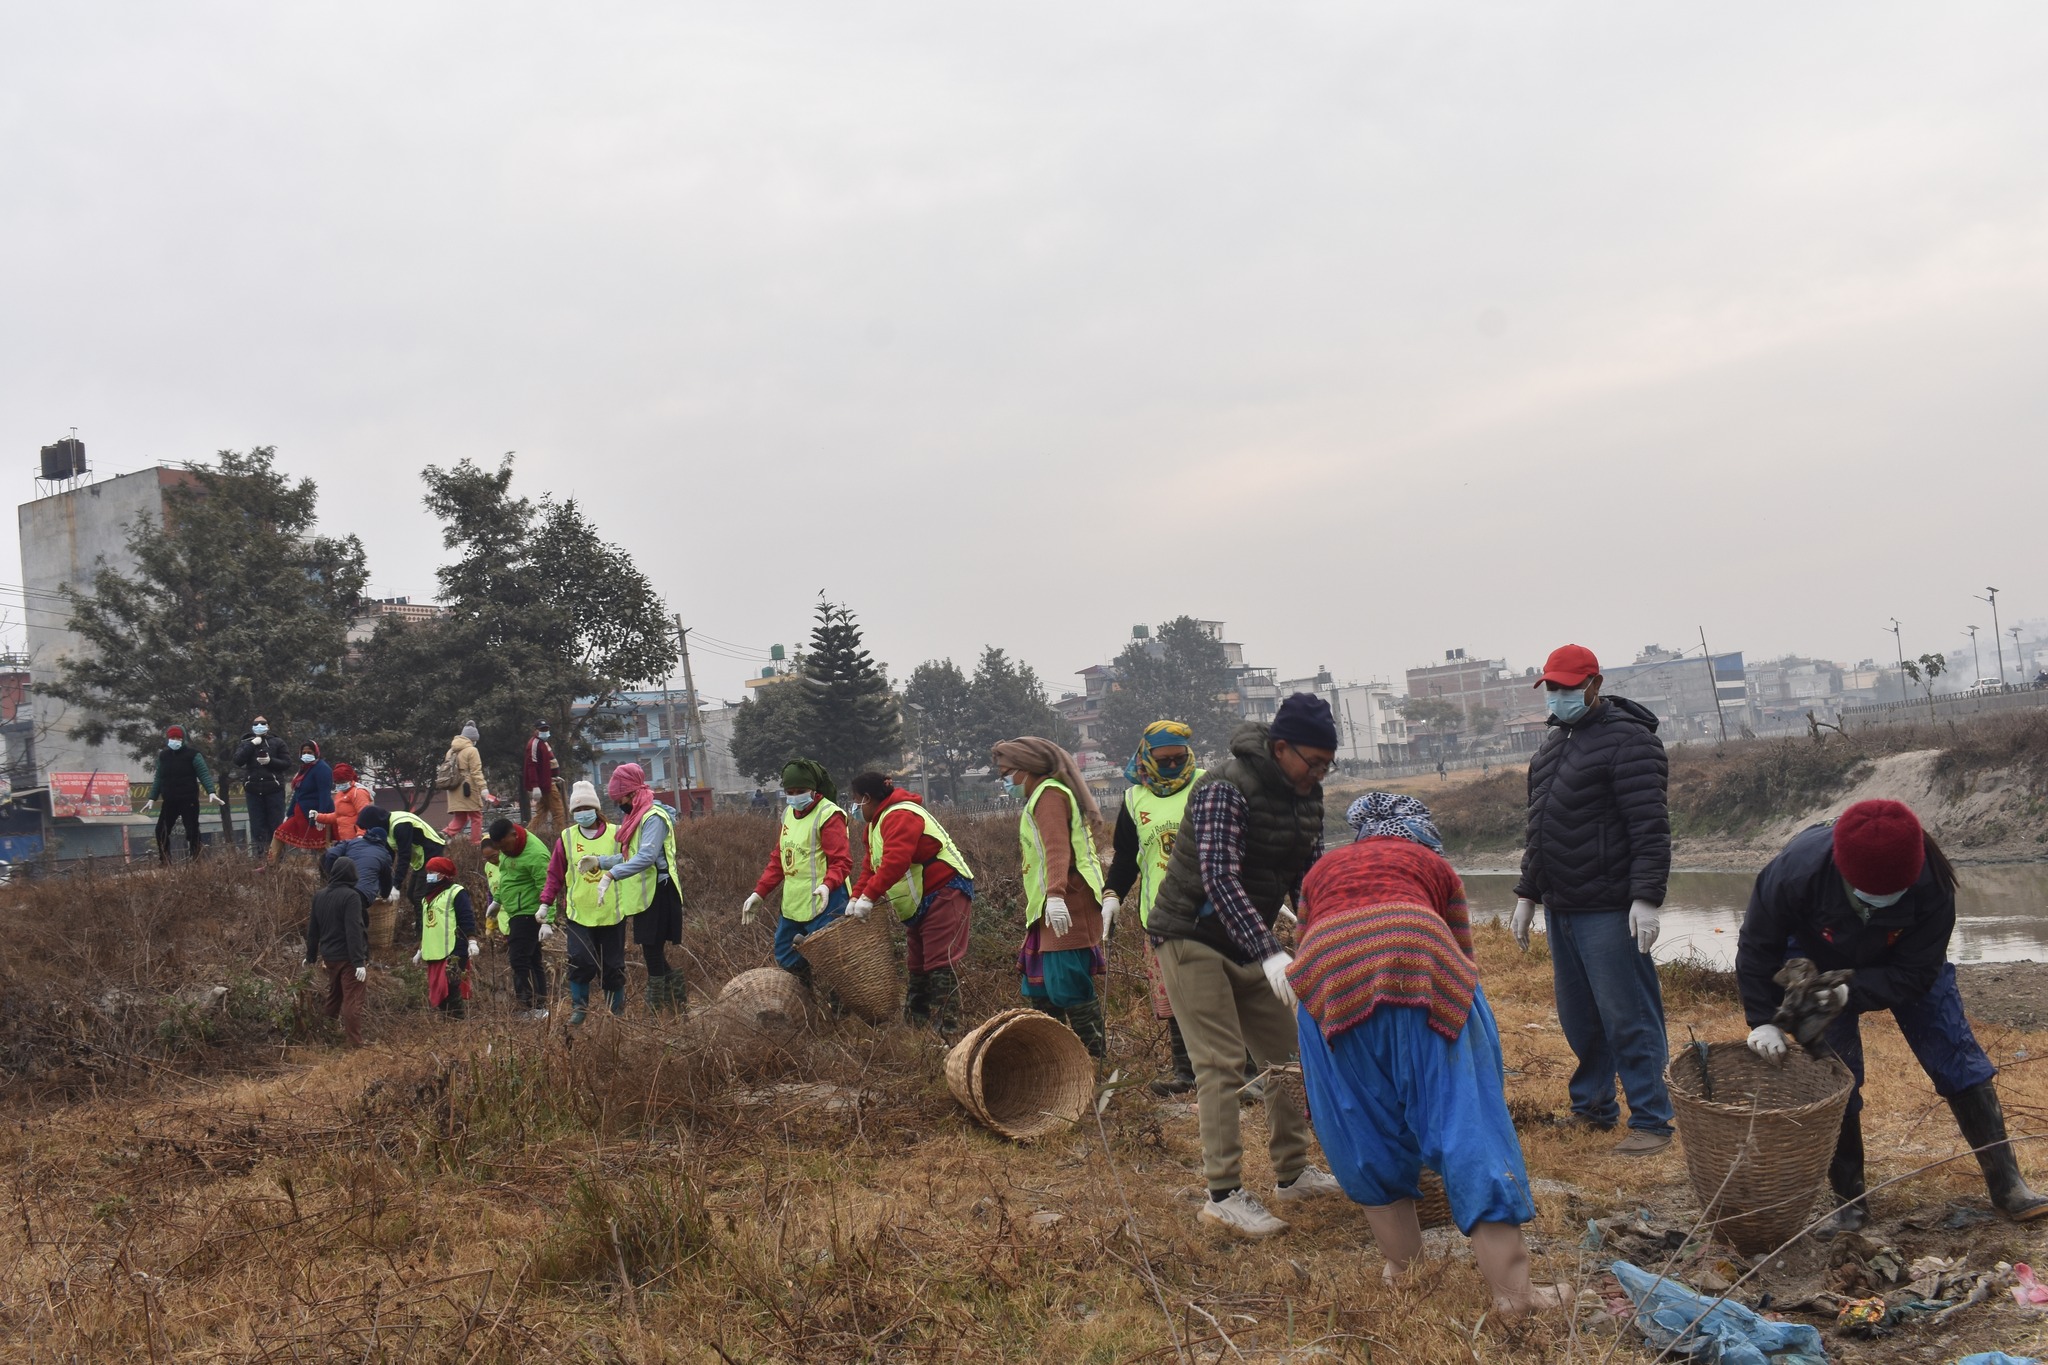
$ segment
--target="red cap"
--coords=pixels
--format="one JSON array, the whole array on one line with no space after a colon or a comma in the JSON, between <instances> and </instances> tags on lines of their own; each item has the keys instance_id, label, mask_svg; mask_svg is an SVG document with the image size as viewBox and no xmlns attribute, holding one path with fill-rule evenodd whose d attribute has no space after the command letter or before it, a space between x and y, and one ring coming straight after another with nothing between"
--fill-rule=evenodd
<instances>
[{"instance_id":1,"label":"red cap","mask_svg":"<svg viewBox=\"0 0 2048 1365\"><path fill-rule=\"evenodd\" d=\"M332 775L336 781L347 782L355 782L357 774L354 769L348 763L338 763L333 766Z\"/></svg>"},{"instance_id":2,"label":"red cap","mask_svg":"<svg viewBox=\"0 0 2048 1365\"><path fill-rule=\"evenodd\" d=\"M170 725L165 732L166 739L181 739L185 738L185 733L182 727L177 725Z\"/></svg>"},{"instance_id":3,"label":"red cap","mask_svg":"<svg viewBox=\"0 0 2048 1365\"><path fill-rule=\"evenodd\" d=\"M1890 800L1866 800L1851 805L1837 820L1833 828L1833 862L1852 888L1876 897L1907 890L1918 880L1926 861L1925 836L1916 815L1903 803Z\"/></svg>"},{"instance_id":4,"label":"red cap","mask_svg":"<svg viewBox=\"0 0 2048 1365\"><path fill-rule=\"evenodd\" d=\"M1551 683L1567 688L1575 688L1600 671L1599 661L1591 650L1576 644L1567 644L1551 652L1546 661L1545 667L1535 686Z\"/></svg>"},{"instance_id":5,"label":"red cap","mask_svg":"<svg viewBox=\"0 0 2048 1365\"><path fill-rule=\"evenodd\" d=\"M435 857L428 860L423 871L451 878L457 876L458 870L454 862L446 857Z\"/></svg>"}]
</instances>

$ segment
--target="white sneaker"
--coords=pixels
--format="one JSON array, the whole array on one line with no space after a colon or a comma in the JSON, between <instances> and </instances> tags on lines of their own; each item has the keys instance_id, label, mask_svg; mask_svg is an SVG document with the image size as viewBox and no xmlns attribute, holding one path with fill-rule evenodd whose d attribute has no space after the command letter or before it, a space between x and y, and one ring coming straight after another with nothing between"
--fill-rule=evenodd
<instances>
[{"instance_id":1,"label":"white sneaker","mask_svg":"<svg viewBox=\"0 0 2048 1365\"><path fill-rule=\"evenodd\" d=\"M1276 1187L1273 1196L1279 1202L1299 1201L1343 1192L1340 1183L1331 1175L1313 1166L1307 1166L1302 1169L1290 1184Z\"/></svg>"},{"instance_id":2,"label":"white sneaker","mask_svg":"<svg viewBox=\"0 0 2048 1365\"><path fill-rule=\"evenodd\" d=\"M1289 1225L1268 1212L1256 1198L1241 1188L1221 1201L1210 1199L1203 1205L1200 1217L1216 1223L1241 1237L1262 1239L1288 1230Z\"/></svg>"},{"instance_id":3,"label":"white sneaker","mask_svg":"<svg viewBox=\"0 0 2048 1365\"><path fill-rule=\"evenodd\" d=\"M549 1010L545 1008L534 1008L525 1012L523 1017L531 1021L546 1021L549 1017Z\"/></svg>"}]
</instances>

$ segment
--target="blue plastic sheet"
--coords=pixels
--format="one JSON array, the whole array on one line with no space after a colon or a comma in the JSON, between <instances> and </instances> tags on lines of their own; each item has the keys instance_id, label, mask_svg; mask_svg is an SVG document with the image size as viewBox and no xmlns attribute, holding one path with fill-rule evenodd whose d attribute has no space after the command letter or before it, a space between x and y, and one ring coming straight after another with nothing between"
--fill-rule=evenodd
<instances>
[{"instance_id":1,"label":"blue plastic sheet","mask_svg":"<svg viewBox=\"0 0 2048 1365\"><path fill-rule=\"evenodd\" d=\"M2042 1365L2038 1359L2029 1357L2018 1357L2000 1351L1973 1354L1962 1358L1955 1365Z\"/></svg>"},{"instance_id":2,"label":"blue plastic sheet","mask_svg":"<svg viewBox=\"0 0 2048 1365\"><path fill-rule=\"evenodd\" d=\"M1654 1347L1670 1347L1708 1365L1824 1365L1827 1359L1821 1335L1813 1326L1769 1321L1736 1302L1704 1296L1669 1278L1663 1279L1628 1262L1615 1261L1610 1269L1635 1306L1637 1326Z\"/></svg>"}]
</instances>

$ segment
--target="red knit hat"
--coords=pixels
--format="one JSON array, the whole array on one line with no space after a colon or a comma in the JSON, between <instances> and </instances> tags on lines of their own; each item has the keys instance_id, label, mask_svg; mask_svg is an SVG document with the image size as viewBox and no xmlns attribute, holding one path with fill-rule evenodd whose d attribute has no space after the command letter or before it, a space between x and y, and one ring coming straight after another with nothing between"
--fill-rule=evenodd
<instances>
[{"instance_id":1,"label":"red knit hat","mask_svg":"<svg viewBox=\"0 0 2048 1365\"><path fill-rule=\"evenodd\" d=\"M166 739L177 739L181 740L185 738L185 731L180 725L171 725L166 729L165 734Z\"/></svg>"},{"instance_id":2,"label":"red knit hat","mask_svg":"<svg viewBox=\"0 0 2048 1365\"><path fill-rule=\"evenodd\" d=\"M449 859L445 857L436 857L428 860L424 867L425 872L438 874L444 877L452 878L456 876L458 872L456 865Z\"/></svg>"},{"instance_id":3,"label":"red knit hat","mask_svg":"<svg viewBox=\"0 0 2048 1365\"><path fill-rule=\"evenodd\" d=\"M1890 800L1868 800L1852 804L1838 819L1833 828L1833 862L1852 888L1873 896L1883 896L1906 890L1918 880L1926 861L1925 837L1918 818L1905 804Z\"/></svg>"},{"instance_id":4,"label":"red knit hat","mask_svg":"<svg viewBox=\"0 0 2048 1365\"><path fill-rule=\"evenodd\" d=\"M355 771L348 763L338 763L333 765L332 774L334 779L338 782L355 782L357 775Z\"/></svg>"}]
</instances>

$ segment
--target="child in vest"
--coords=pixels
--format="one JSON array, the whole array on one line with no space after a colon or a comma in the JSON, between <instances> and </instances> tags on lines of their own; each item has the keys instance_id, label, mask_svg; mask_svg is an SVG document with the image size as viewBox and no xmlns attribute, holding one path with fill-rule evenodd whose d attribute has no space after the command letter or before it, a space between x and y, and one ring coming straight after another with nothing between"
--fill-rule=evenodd
<instances>
[{"instance_id":1,"label":"child in vest","mask_svg":"<svg viewBox=\"0 0 2048 1365\"><path fill-rule=\"evenodd\" d=\"M424 965L428 979L428 1005L458 1019L464 1016L464 1003L472 994L464 964L481 952L472 897L457 879L456 865L444 856L429 860L425 868L426 898L422 908L421 946L412 959L415 966Z\"/></svg>"},{"instance_id":2,"label":"child in vest","mask_svg":"<svg viewBox=\"0 0 2048 1365\"><path fill-rule=\"evenodd\" d=\"M780 887L778 922L773 945L776 964L810 985L810 963L796 951L795 941L841 917L849 901L846 885L852 869L846 812L836 803L837 787L827 770L816 761L799 758L787 763L782 774L785 806L776 849L742 909L741 924L751 924L759 907Z\"/></svg>"},{"instance_id":3,"label":"child in vest","mask_svg":"<svg viewBox=\"0 0 2048 1365\"><path fill-rule=\"evenodd\" d=\"M1039 1009L1068 1024L1098 1059L1106 1056L1106 1034L1102 1006L1093 981L1105 971L1100 900L1104 880L1094 842L1101 814L1070 753L1043 737L1021 737L994 745L993 761L1010 795L1024 804L1020 822L1025 898L1025 937L1018 956L1022 995Z\"/></svg>"},{"instance_id":4,"label":"child in vest","mask_svg":"<svg viewBox=\"0 0 2048 1365\"><path fill-rule=\"evenodd\" d=\"M625 1013L624 979L625 895L603 874L602 859L618 853L616 830L604 821L595 787L589 781L576 782L569 798L570 822L550 856L537 917L542 927L552 923L558 905L565 919L569 958L570 1025L581 1025L587 1017L593 980L600 980L612 1015L619 1016Z\"/></svg>"}]
</instances>

